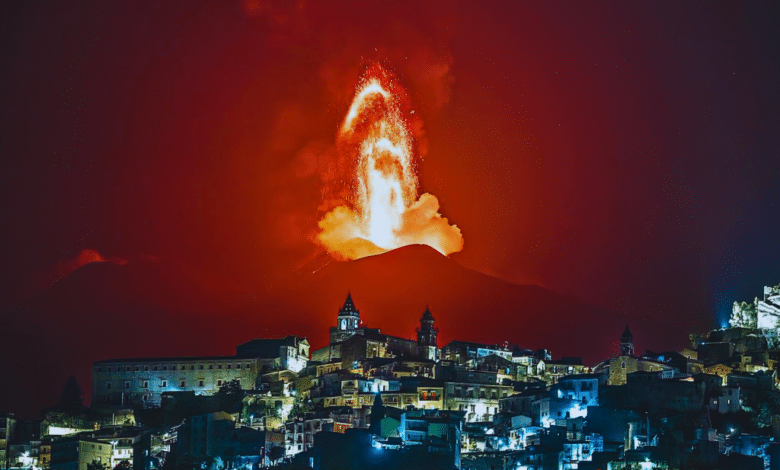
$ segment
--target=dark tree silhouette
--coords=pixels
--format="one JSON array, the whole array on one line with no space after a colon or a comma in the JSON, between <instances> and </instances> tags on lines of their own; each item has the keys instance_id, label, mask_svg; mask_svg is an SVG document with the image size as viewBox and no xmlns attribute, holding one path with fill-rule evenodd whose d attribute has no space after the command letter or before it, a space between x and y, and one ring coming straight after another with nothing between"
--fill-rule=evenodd
<instances>
[{"instance_id":1,"label":"dark tree silhouette","mask_svg":"<svg viewBox=\"0 0 780 470\"><path fill-rule=\"evenodd\" d=\"M272 462L276 462L281 459L285 456L285 451L284 447L279 446L275 446L270 449L268 456L271 461Z\"/></svg>"},{"instance_id":2,"label":"dark tree silhouette","mask_svg":"<svg viewBox=\"0 0 780 470\"><path fill-rule=\"evenodd\" d=\"M380 435L381 433L381 421L385 416L385 408L381 397L381 393L377 393L371 408L370 419L370 424L369 431L371 434Z\"/></svg>"},{"instance_id":3,"label":"dark tree silhouette","mask_svg":"<svg viewBox=\"0 0 780 470\"><path fill-rule=\"evenodd\" d=\"M233 412L241 410L243 397L244 397L244 392L241 388L239 380L236 379L223 383L215 395L218 397L222 411Z\"/></svg>"},{"instance_id":4,"label":"dark tree silhouette","mask_svg":"<svg viewBox=\"0 0 780 470\"><path fill-rule=\"evenodd\" d=\"M87 465L87 470L106 470L110 467L109 466L100 462L93 460L93 462L88 464Z\"/></svg>"},{"instance_id":5,"label":"dark tree silhouette","mask_svg":"<svg viewBox=\"0 0 780 470\"><path fill-rule=\"evenodd\" d=\"M83 393L74 376L70 376L68 379L60 396L59 402L57 407L59 411L74 414L81 412L84 408L83 401Z\"/></svg>"},{"instance_id":6,"label":"dark tree silhouette","mask_svg":"<svg viewBox=\"0 0 780 470\"><path fill-rule=\"evenodd\" d=\"M217 391L217 395L222 396L227 395L242 394L243 392L240 385L240 381L237 379L225 382Z\"/></svg>"},{"instance_id":7,"label":"dark tree silhouette","mask_svg":"<svg viewBox=\"0 0 780 470\"><path fill-rule=\"evenodd\" d=\"M124 460L120 462L114 467L114 470L132 470L132 465L130 461L131 460Z\"/></svg>"}]
</instances>

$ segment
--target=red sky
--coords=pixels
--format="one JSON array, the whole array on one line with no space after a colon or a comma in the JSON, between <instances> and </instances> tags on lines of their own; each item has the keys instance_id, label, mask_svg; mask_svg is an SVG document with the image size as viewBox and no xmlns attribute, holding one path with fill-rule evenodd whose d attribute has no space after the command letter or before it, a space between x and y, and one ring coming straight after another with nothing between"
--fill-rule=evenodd
<instances>
[{"instance_id":1,"label":"red sky","mask_svg":"<svg viewBox=\"0 0 780 470\"><path fill-rule=\"evenodd\" d=\"M374 60L390 66L408 91L420 124L418 145L427 151L419 165L421 190L438 196L444 216L463 230L465 249L452 257L466 267L516 283L534 283L620 313L633 323L666 324L678 335L721 322L731 302L760 295L760 286L780 282L780 250L777 246L778 173L778 5L765 2L626 3L514 2L258 2L248 1L146 2L10 2L2 5L0 96L1 199L0 300L5 309L36 293L41 278L89 248L112 260L165 259L188 264L216 291L261 292L306 262L317 250L312 241L326 186L341 175L329 153L361 72Z\"/></svg>"}]
</instances>

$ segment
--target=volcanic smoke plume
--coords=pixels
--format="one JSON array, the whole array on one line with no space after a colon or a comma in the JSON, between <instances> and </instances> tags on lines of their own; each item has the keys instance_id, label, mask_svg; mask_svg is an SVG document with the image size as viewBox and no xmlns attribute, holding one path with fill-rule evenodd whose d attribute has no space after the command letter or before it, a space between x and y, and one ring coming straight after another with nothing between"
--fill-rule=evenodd
<instances>
[{"instance_id":1,"label":"volcanic smoke plume","mask_svg":"<svg viewBox=\"0 0 780 470\"><path fill-rule=\"evenodd\" d=\"M368 68L358 85L356 94L337 136L337 149L339 156L354 165L354 175L350 175L349 197L345 204L335 207L320 220L317 239L333 257L344 260L362 258L412 244L427 244L445 255L462 250L464 243L461 230L439 214L439 200L433 195L426 193L418 197L418 182L415 165L417 153L407 117L413 112L409 109L407 95L390 73L380 65L376 64Z\"/></svg>"}]
</instances>

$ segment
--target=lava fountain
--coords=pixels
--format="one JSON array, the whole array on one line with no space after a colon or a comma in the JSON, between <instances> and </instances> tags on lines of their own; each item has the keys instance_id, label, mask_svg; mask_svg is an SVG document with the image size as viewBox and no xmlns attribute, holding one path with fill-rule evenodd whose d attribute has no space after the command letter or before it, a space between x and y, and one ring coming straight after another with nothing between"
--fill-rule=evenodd
<instances>
[{"instance_id":1,"label":"lava fountain","mask_svg":"<svg viewBox=\"0 0 780 470\"><path fill-rule=\"evenodd\" d=\"M354 166L354 175L349 175L351 193L347 201L329 212L320 220L317 241L336 259L354 259L377 254L411 244L429 245L445 255L462 250L463 238L459 228L448 223L439 213L439 203L436 197L427 193L418 198L418 182L415 164L417 157L414 138L409 128L407 95L394 77L380 65L376 64L367 69L359 84L348 112L338 132L336 141L339 154Z\"/></svg>"}]
</instances>

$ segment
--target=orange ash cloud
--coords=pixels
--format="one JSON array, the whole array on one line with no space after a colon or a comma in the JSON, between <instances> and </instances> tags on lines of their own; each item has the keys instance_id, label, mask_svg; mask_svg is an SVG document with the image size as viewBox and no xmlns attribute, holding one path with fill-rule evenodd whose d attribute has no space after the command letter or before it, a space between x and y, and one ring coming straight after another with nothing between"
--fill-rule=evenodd
<instances>
[{"instance_id":1,"label":"orange ash cloud","mask_svg":"<svg viewBox=\"0 0 780 470\"><path fill-rule=\"evenodd\" d=\"M407 117L411 111L406 93L389 72L376 63L368 69L358 85L355 96L337 136L337 148L340 157L350 162L354 167L348 200L326 213L320 221L317 240L335 259L350 260L378 254L407 245L418 244L428 245L445 255L462 250L464 242L460 229L441 216L439 201L434 195L426 193L418 197L418 180L416 170L418 153Z\"/></svg>"}]
</instances>

